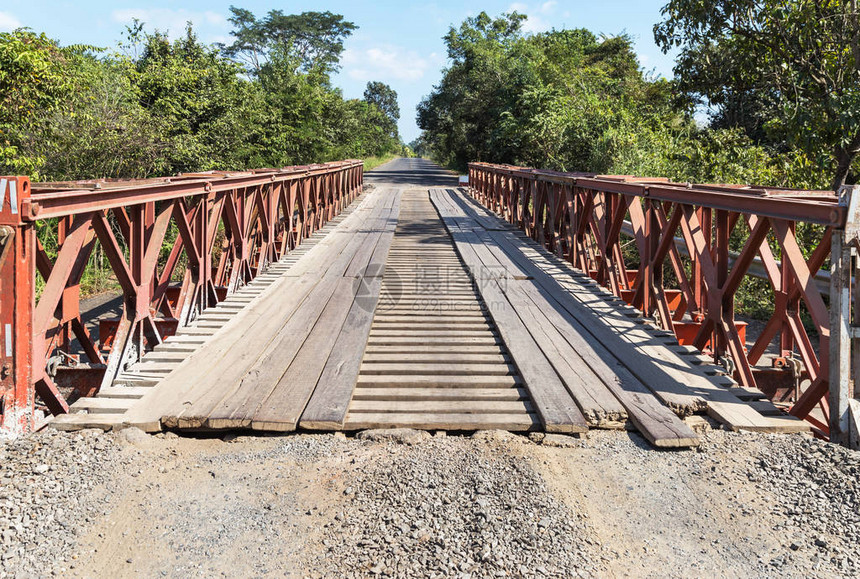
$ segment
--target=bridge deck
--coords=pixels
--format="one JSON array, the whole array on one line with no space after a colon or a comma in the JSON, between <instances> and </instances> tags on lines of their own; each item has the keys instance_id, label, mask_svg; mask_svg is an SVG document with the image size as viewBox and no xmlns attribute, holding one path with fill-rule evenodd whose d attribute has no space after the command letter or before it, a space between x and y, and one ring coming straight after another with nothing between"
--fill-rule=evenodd
<instances>
[{"instance_id":1,"label":"bridge deck","mask_svg":"<svg viewBox=\"0 0 860 579\"><path fill-rule=\"evenodd\" d=\"M151 431L161 429L347 430L393 426L456 430L495 429L571 432L631 425L657 446L692 446L697 436L681 418L704 412L733 429L792 432L807 429L804 422L785 416L765 416L754 408L756 394L737 387L694 351L677 345L674 337L644 322L634 310L470 200L461 189L407 189L394 183L367 193L308 243L157 349L95 398L83 399L72 407L87 413L57 417L52 425L65 429L135 425Z\"/></svg>"}]
</instances>

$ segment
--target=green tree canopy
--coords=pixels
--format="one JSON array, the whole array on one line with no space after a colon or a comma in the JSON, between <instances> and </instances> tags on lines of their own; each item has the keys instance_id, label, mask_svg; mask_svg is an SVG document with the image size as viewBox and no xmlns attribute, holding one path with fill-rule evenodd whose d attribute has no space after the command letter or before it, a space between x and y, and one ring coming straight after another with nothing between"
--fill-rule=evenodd
<instances>
[{"instance_id":1,"label":"green tree canopy","mask_svg":"<svg viewBox=\"0 0 860 579\"><path fill-rule=\"evenodd\" d=\"M300 14L285 14L280 10L271 10L266 16L258 19L250 10L230 6L232 16L228 19L235 28L230 34L236 38L233 44L224 48L226 54L243 62L254 72L259 72L274 50L278 50L280 54L289 56L288 60L304 72L317 71L326 75L337 70L343 49L343 41L358 28L354 23L347 21L340 15L329 12L304 12Z\"/></svg>"},{"instance_id":2,"label":"green tree canopy","mask_svg":"<svg viewBox=\"0 0 860 579\"><path fill-rule=\"evenodd\" d=\"M400 112L397 92L388 85L378 81L369 81L364 92L364 101L370 105L377 108L382 114L380 118L380 127L384 133L391 137L399 140L397 122L400 117Z\"/></svg>"},{"instance_id":3,"label":"green tree canopy","mask_svg":"<svg viewBox=\"0 0 860 579\"><path fill-rule=\"evenodd\" d=\"M397 92L388 85L378 81L370 81L367 85L363 95L365 101L376 106L395 123L400 117L400 112Z\"/></svg>"},{"instance_id":4,"label":"green tree canopy","mask_svg":"<svg viewBox=\"0 0 860 579\"><path fill-rule=\"evenodd\" d=\"M70 51L61 49L54 41L41 34L37 34L25 29L20 29L10 33L0 33L0 167L6 165L8 173L34 173L40 160L20 150L22 142L44 114L56 110L71 92L72 86L69 76L65 72Z\"/></svg>"},{"instance_id":5,"label":"green tree canopy","mask_svg":"<svg viewBox=\"0 0 860 579\"><path fill-rule=\"evenodd\" d=\"M50 38L24 30L0 35L0 174L26 174L35 179L61 180L106 177L142 177L212 169L238 170L384 155L401 150L395 123L376 105L358 99L348 100L329 83L328 73L338 61L347 28L338 14L309 19L320 26L315 30L302 15L276 15L266 21L286 29L290 21L294 35L290 41L264 41L265 57L251 76L245 64L226 55L220 47L200 43L190 24L183 35L174 40L159 32L147 32L145 23L134 22L118 54L83 46L61 47Z\"/></svg>"},{"instance_id":6,"label":"green tree canopy","mask_svg":"<svg viewBox=\"0 0 860 579\"><path fill-rule=\"evenodd\" d=\"M426 143L440 159L461 169L471 160L506 162L574 170L600 170L610 165L601 140L609 126L624 127L634 108L643 106L643 120L650 114L644 108L649 102L659 102L660 115L666 107L665 91L652 91L641 76L630 38L624 36L599 38L585 29L552 31L533 35L523 34L521 27L526 16L514 12L494 19L482 12L450 30L444 37L452 63L430 95L418 105L418 124L425 132Z\"/></svg>"},{"instance_id":7,"label":"green tree canopy","mask_svg":"<svg viewBox=\"0 0 860 579\"><path fill-rule=\"evenodd\" d=\"M663 9L664 21L655 26L655 38L665 51L678 46L681 51L675 70L683 90L701 97L720 110L718 117L723 123L743 126L751 133L763 127L776 139L799 145L812 155L826 150L834 159L832 186L836 188L845 183L860 148L860 19L856 0L835 0L824 2L813 0L718 0L711 2L692 0L671 0Z\"/></svg>"}]
</instances>

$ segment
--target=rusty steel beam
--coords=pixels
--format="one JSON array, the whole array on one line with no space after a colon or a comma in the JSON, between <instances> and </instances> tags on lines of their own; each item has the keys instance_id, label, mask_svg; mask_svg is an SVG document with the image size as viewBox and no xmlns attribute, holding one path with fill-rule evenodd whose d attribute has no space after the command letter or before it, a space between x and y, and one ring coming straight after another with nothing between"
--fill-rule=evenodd
<instances>
[{"instance_id":1,"label":"rusty steel beam","mask_svg":"<svg viewBox=\"0 0 860 579\"><path fill-rule=\"evenodd\" d=\"M830 251L831 237L845 227L849 208L833 192L791 190L740 185L675 183L663 178L559 172L484 163L469 164L469 189L476 200L585 273L676 335L680 342L697 346L728 368L742 385L755 387L758 373L754 366L770 341L779 334L782 348L778 362L795 357L812 383L793 405L791 413L812 422L823 435L827 435L830 321L821 282L829 279L818 273ZM745 325L735 322L735 295L747 276L768 280L775 294L774 312L764 332L750 352L745 349ZM816 248L805 258L795 234L798 222L826 227ZM740 253L729 252L729 238L738 226L748 227L751 233ZM800 317L801 308L811 319L818 344L814 344ZM677 284L668 288L663 276L664 267L673 272ZM634 243L623 249L621 233L632 237ZM810 414L816 407L824 412L824 421ZM771 245L779 249L779 261Z\"/></svg>"},{"instance_id":2,"label":"rusty steel beam","mask_svg":"<svg viewBox=\"0 0 860 579\"><path fill-rule=\"evenodd\" d=\"M92 211L119 208L134 204L170 200L209 193L215 193L290 181L301 181L314 177L321 177L338 170L356 170L363 162L355 160L245 174L195 174L190 178L169 178L125 185L121 182L103 183L94 181L91 187L67 190L60 189L55 184L43 187L34 184L32 196L23 203L21 212L25 219L34 220L68 216Z\"/></svg>"},{"instance_id":3,"label":"rusty steel beam","mask_svg":"<svg viewBox=\"0 0 860 579\"><path fill-rule=\"evenodd\" d=\"M176 329L195 320L204 309L214 305L264 271L347 206L362 191L363 162L354 160L321 164L243 172L208 172L137 181L103 180L34 184L24 177L0 177L0 387L0 432L25 433L34 427L36 403L53 414L69 411L63 392L73 374L86 375L86 392L107 384ZM123 298L121 317L100 322L99 344L90 337L80 307L80 284L95 251L106 260ZM36 238L36 223L58 240L55 255L50 255ZM161 253L169 230L177 235L168 253ZM36 299L37 274L44 282ZM70 350L76 341L79 351Z\"/></svg>"},{"instance_id":4,"label":"rusty steel beam","mask_svg":"<svg viewBox=\"0 0 860 579\"><path fill-rule=\"evenodd\" d=\"M834 193L827 191L792 191L781 189L672 183L665 179L642 178L575 173L570 174L481 163L470 163L470 170L491 170L500 175L507 175L525 180L553 183L597 191L642 197L678 203L693 203L697 206L720 210L748 212L768 217L838 227L845 223L846 208L840 205Z\"/></svg>"}]
</instances>

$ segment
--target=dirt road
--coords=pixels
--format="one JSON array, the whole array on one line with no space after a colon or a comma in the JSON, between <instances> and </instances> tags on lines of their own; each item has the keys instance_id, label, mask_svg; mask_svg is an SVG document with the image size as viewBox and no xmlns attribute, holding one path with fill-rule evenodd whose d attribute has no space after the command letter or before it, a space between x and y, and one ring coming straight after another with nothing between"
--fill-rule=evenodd
<instances>
[{"instance_id":1,"label":"dirt road","mask_svg":"<svg viewBox=\"0 0 860 579\"><path fill-rule=\"evenodd\" d=\"M421 433L394 440L365 440L331 435L295 435L282 437L196 438L164 434L153 437L131 430L119 434L46 432L0 446L0 576L66 575L76 577L386 577L565 577L856 576L858 562L858 455L800 436L768 436L711 431L698 451L656 452L637 436L616 432L591 432L587 440L552 436L541 442L505 433L479 433L475 436L432 436Z\"/></svg>"}]
</instances>

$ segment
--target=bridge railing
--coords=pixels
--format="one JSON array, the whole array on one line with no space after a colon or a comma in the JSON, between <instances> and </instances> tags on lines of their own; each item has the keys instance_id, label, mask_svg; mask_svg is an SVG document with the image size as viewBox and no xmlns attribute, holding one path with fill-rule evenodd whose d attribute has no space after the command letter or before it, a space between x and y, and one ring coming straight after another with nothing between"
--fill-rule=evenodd
<instances>
[{"instance_id":1,"label":"bridge railing","mask_svg":"<svg viewBox=\"0 0 860 579\"><path fill-rule=\"evenodd\" d=\"M805 191L733 185L700 185L671 182L667 179L557 172L474 162L469 165L469 188L475 199L592 278L676 336L681 344L690 344L707 353L743 386L758 388L775 400L789 402L791 414L807 419L826 437L834 426L834 438L845 437L848 403L832 393L850 399L851 367L842 370L832 388L829 378L833 364L845 363L843 355L831 358L830 327L847 314L846 325L851 322L851 260L832 260L840 269L830 276L821 275L831 260L831 250L842 252L850 195L824 191ZM747 342L747 323L735 318L736 297L746 277L766 278L771 293L769 318L751 342ZM834 322L828 309L828 281L849 293L838 298L845 306ZM769 366L761 364L776 340L776 351ZM839 405L831 415L830 400ZM730 239L736 240L735 251L730 251Z\"/></svg>"},{"instance_id":2,"label":"bridge railing","mask_svg":"<svg viewBox=\"0 0 860 579\"><path fill-rule=\"evenodd\" d=\"M207 172L136 181L108 180L32 184L27 177L0 177L0 394L0 433L28 432L34 425L34 408L40 405L55 414L69 411L65 394L90 395L140 358L142 354L261 273L342 210L360 193L363 180L363 162L348 161L245 172ZM91 337L81 305L81 281L97 262L104 262L122 297L121 316L99 322L99 340Z\"/></svg>"}]
</instances>

